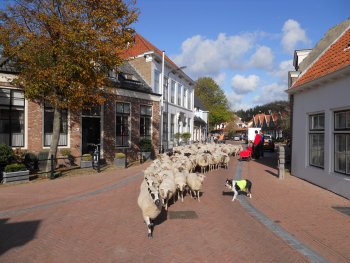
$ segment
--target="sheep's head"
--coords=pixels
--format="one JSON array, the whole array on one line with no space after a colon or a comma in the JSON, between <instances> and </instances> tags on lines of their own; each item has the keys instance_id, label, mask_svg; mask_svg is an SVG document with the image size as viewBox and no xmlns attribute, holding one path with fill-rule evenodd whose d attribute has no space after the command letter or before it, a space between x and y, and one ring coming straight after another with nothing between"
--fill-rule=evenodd
<instances>
[{"instance_id":1,"label":"sheep's head","mask_svg":"<svg viewBox=\"0 0 350 263\"><path fill-rule=\"evenodd\" d=\"M161 200L159 195L159 191L155 188L151 187L148 187L148 190L151 197L156 206L160 206L161 204Z\"/></svg>"}]
</instances>

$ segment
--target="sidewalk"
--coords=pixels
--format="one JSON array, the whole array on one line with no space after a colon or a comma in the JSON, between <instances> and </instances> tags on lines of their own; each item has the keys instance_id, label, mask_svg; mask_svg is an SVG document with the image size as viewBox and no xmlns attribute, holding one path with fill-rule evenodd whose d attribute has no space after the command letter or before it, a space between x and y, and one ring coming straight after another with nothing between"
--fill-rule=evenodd
<instances>
[{"instance_id":1,"label":"sidewalk","mask_svg":"<svg viewBox=\"0 0 350 263\"><path fill-rule=\"evenodd\" d=\"M285 179L278 179L277 161L274 154L265 154L264 158L255 161L245 162L242 165L242 178L248 178L253 181L253 198L249 200L253 206L305 245L318 253L331 262L350 262L350 201L329 191L286 173ZM347 208L348 213L346 214L335 209L336 207Z\"/></svg>"}]
</instances>

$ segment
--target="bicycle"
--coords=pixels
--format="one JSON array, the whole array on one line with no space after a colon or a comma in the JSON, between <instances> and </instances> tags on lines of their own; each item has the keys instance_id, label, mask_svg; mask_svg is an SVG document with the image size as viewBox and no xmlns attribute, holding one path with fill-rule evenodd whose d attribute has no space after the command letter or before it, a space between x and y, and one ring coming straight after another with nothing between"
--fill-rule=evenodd
<instances>
[{"instance_id":1,"label":"bicycle","mask_svg":"<svg viewBox=\"0 0 350 263\"><path fill-rule=\"evenodd\" d=\"M98 144L94 144L95 149L93 153L92 154L93 158L92 165L93 169L97 170L98 174L100 171L100 155L99 146Z\"/></svg>"}]
</instances>

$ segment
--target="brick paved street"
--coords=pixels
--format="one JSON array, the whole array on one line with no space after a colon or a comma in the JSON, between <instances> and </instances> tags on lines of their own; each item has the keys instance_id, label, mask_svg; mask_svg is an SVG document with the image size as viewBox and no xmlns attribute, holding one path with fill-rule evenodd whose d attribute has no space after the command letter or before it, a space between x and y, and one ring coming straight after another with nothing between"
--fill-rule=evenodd
<instances>
[{"instance_id":1,"label":"brick paved street","mask_svg":"<svg viewBox=\"0 0 350 263\"><path fill-rule=\"evenodd\" d=\"M232 196L226 193L223 180L235 176L238 164L242 166L242 178L250 178L253 182L253 198L246 200L275 223L290 233L303 244L317 253L330 262L350 262L350 217L332 208L333 206L350 207L349 200L340 197L289 175L282 181L276 177L275 160L272 153L260 161L239 162L233 157L227 170L221 169L207 173L200 202L187 196L182 204L180 200L169 207L169 212L180 211L194 211L198 217L193 219L170 219L165 210L157 220L152 241L147 238L147 230L136 202L142 177L142 172L149 163L125 169L115 169L99 174L76 176L25 184L0 187L0 262L167 262L309 262L310 260L273 232L247 211L240 201L231 202ZM246 198L240 195L240 200Z\"/></svg>"}]
</instances>

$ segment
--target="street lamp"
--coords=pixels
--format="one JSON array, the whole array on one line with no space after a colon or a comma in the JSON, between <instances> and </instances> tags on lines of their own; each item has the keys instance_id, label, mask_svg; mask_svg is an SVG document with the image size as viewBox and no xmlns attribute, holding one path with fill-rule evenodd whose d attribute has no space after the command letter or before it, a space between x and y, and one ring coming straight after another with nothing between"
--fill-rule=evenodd
<instances>
[{"instance_id":1,"label":"street lamp","mask_svg":"<svg viewBox=\"0 0 350 263\"><path fill-rule=\"evenodd\" d=\"M178 71L186 68L186 66L181 66L169 71L167 74L165 89L168 95L169 91L168 89L169 85L169 78L170 74L174 74ZM168 97L169 96L164 96L165 94L164 90L162 95L163 95L163 100L165 101L166 105L166 111L165 109L167 119L168 121ZM166 150L168 150L168 141L169 143L168 132L169 126L167 120L166 125L167 125L166 136ZM160 130L162 131L161 138L161 143L163 140L164 124L163 123L163 111L161 114L161 124L163 127L163 129ZM162 148L161 151L163 150Z\"/></svg>"}]
</instances>

